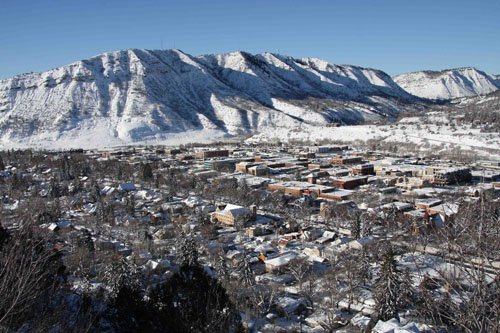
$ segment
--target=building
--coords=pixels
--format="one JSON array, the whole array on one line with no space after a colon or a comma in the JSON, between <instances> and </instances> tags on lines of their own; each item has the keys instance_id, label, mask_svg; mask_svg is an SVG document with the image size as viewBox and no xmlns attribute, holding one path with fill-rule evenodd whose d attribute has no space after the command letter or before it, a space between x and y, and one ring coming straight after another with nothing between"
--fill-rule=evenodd
<instances>
[{"instance_id":1,"label":"building","mask_svg":"<svg viewBox=\"0 0 500 333\"><path fill-rule=\"evenodd\" d=\"M203 151L196 153L196 157L202 159L212 158L217 157L225 157L229 156L229 154L228 150L206 150L208 151Z\"/></svg>"},{"instance_id":2,"label":"building","mask_svg":"<svg viewBox=\"0 0 500 333\"><path fill-rule=\"evenodd\" d=\"M248 168L248 173L254 176L264 176L269 174L269 172L270 172L268 167L264 165L255 165L255 166Z\"/></svg>"},{"instance_id":3,"label":"building","mask_svg":"<svg viewBox=\"0 0 500 333\"><path fill-rule=\"evenodd\" d=\"M256 207L252 206L249 208L231 204L227 204L223 210L218 210L211 215L212 221L216 222L220 222L227 225L244 225L248 222L256 218Z\"/></svg>"},{"instance_id":4,"label":"building","mask_svg":"<svg viewBox=\"0 0 500 333\"><path fill-rule=\"evenodd\" d=\"M440 204L443 202L439 199L433 198L425 198L423 199L419 199L415 201L415 206L420 209L427 211L432 207Z\"/></svg>"},{"instance_id":5,"label":"building","mask_svg":"<svg viewBox=\"0 0 500 333\"><path fill-rule=\"evenodd\" d=\"M337 155L332 159L328 159L328 162L332 164L342 165L351 164L355 164L360 163L362 162L362 158L358 156L349 156Z\"/></svg>"},{"instance_id":6,"label":"building","mask_svg":"<svg viewBox=\"0 0 500 333\"><path fill-rule=\"evenodd\" d=\"M339 201L348 200L352 193L352 191L346 190L340 190L336 189L335 191L324 193L322 193L319 195L321 199L322 198L330 200L334 200Z\"/></svg>"},{"instance_id":7,"label":"building","mask_svg":"<svg viewBox=\"0 0 500 333\"><path fill-rule=\"evenodd\" d=\"M354 166L351 170L352 174L355 175L375 175L374 169L374 165L372 164L359 164L361 165Z\"/></svg>"},{"instance_id":8,"label":"building","mask_svg":"<svg viewBox=\"0 0 500 333\"><path fill-rule=\"evenodd\" d=\"M367 182L368 177L364 176L358 176L356 177L345 177L333 178L333 186L337 188L344 189L352 189L358 187L358 186L366 184Z\"/></svg>"},{"instance_id":9,"label":"building","mask_svg":"<svg viewBox=\"0 0 500 333\"><path fill-rule=\"evenodd\" d=\"M205 167L217 170L229 169L233 170L234 169L237 162L236 160L232 159L211 159L213 160L208 160L203 163Z\"/></svg>"},{"instance_id":10,"label":"building","mask_svg":"<svg viewBox=\"0 0 500 333\"><path fill-rule=\"evenodd\" d=\"M297 253L291 252L275 258L266 260L265 262L265 266L266 272L274 274L284 272L292 260L293 260L297 257Z\"/></svg>"}]
</instances>

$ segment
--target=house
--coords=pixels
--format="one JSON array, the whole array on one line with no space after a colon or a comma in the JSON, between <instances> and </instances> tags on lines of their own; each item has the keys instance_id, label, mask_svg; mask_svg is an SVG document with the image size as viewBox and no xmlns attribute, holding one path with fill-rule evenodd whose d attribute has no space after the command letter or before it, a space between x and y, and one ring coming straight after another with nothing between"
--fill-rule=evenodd
<instances>
[{"instance_id":1,"label":"house","mask_svg":"<svg viewBox=\"0 0 500 333\"><path fill-rule=\"evenodd\" d=\"M275 258L266 260L265 262L265 266L266 272L271 273L282 273L288 266L291 261L297 257L297 253L293 252L289 252L289 253L283 255Z\"/></svg>"},{"instance_id":2,"label":"house","mask_svg":"<svg viewBox=\"0 0 500 333\"><path fill-rule=\"evenodd\" d=\"M212 213L211 217L213 222L219 222L223 223L227 225L236 225L240 224L245 225L248 221L256 219L256 207L252 206L249 208L231 204L227 204L223 210L219 210Z\"/></svg>"}]
</instances>

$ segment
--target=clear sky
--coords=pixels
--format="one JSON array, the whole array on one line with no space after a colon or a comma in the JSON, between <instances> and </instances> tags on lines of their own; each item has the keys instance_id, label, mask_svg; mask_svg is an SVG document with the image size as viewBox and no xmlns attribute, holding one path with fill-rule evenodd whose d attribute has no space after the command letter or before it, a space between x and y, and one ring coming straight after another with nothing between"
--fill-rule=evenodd
<instances>
[{"instance_id":1,"label":"clear sky","mask_svg":"<svg viewBox=\"0 0 500 333\"><path fill-rule=\"evenodd\" d=\"M476 1L420 0L301 0L191 0L175 1L145 0L141 1L121 0L2 0L0 6L0 78L7 78L17 74L43 71L109 51L132 48L156 49L177 48L192 55L231 52L241 50L256 53L268 51L298 57L318 57L337 64L350 64L381 69L392 75L426 69L436 70L456 67L473 66L492 74L500 74L500 0L480 0Z\"/></svg>"}]
</instances>

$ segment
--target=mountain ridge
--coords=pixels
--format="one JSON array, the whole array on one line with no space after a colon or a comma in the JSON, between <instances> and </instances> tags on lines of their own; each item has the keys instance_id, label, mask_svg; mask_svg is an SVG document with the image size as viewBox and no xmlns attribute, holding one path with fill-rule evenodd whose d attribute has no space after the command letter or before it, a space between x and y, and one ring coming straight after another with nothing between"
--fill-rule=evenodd
<instances>
[{"instance_id":1,"label":"mountain ridge","mask_svg":"<svg viewBox=\"0 0 500 333\"><path fill-rule=\"evenodd\" d=\"M122 144L147 140L160 141L186 131L205 131L222 136L249 134L259 131L283 128L298 128L303 123L311 125L350 124L396 116L400 112L412 112L425 107L425 101L404 91L383 71L348 65L335 65L317 58L296 58L270 53L252 54L241 51L225 54L204 55L195 57L176 49L168 50L129 49L104 53L41 73L29 73L0 81L0 142L39 143L61 141L76 142L83 137L99 137L103 143Z\"/></svg>"},{"instance_id":2,"label":"mountain ridge","mask_svg":"<svg viewBox=\"0 0 500 333\"><path fill-rule=\"evenodd\" d=\"M396 83L408 92L422 98L448 100L464 97L468 97L488 94L500 88L500 81L493 76L486 73L474 67L463 67L458 68L435 71L426 70L407 73L394 76L393 79Z\"/></svg>"}]
</instances>

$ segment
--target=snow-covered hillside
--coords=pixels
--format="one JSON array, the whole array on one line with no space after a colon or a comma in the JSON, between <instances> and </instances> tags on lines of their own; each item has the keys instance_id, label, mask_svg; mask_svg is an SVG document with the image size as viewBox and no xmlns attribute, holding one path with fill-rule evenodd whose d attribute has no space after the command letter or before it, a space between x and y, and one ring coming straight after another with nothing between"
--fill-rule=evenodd
<instances>
[{"instance_id":1,"label":"snow-covered hillside","mask_svg":"<svg viewBox=\"0 0 500 333\"><path fill-rule=\"evenodd\" d=\"M408 92L416 96L433 99L447 99L488 94L500 88L498 79L479 70L467 67L463 68L439 71L422 71L403 74L393 77L394 81L400 86Z\"/></svg>"},{"instance_id":2,"label":"snow-covered hillside","mask_svg":"<svg viewBox=\"0 0 500 333\"><path fill-rule=\"evenodd\" d=\"M496 86L496 87L500 89L500 75L495 75L491 74L489 75L491 79Z\"/></svg>"},{"instance_id":3,"label":"snow-covered hillside","mask_svg":"<svg viewBox=\"0 0 500 333\"><path fill-rule=\"evenodd\" d=\"M268 53L254 55L244 52L194 57L177 50L124 50L103 54L46 72L20 75L0 82L0 141L3 145L80 146L91 147L146 142L160 142L188 136L202 140L259 131L297 128L301 125L322 126L334 123L351 124L396 115L400 112L410 112L422 107L422 101L403 90L385 72L353 66L331 64L319 59L309 58L299 59Z\"/></svg>"}]
</instances>

